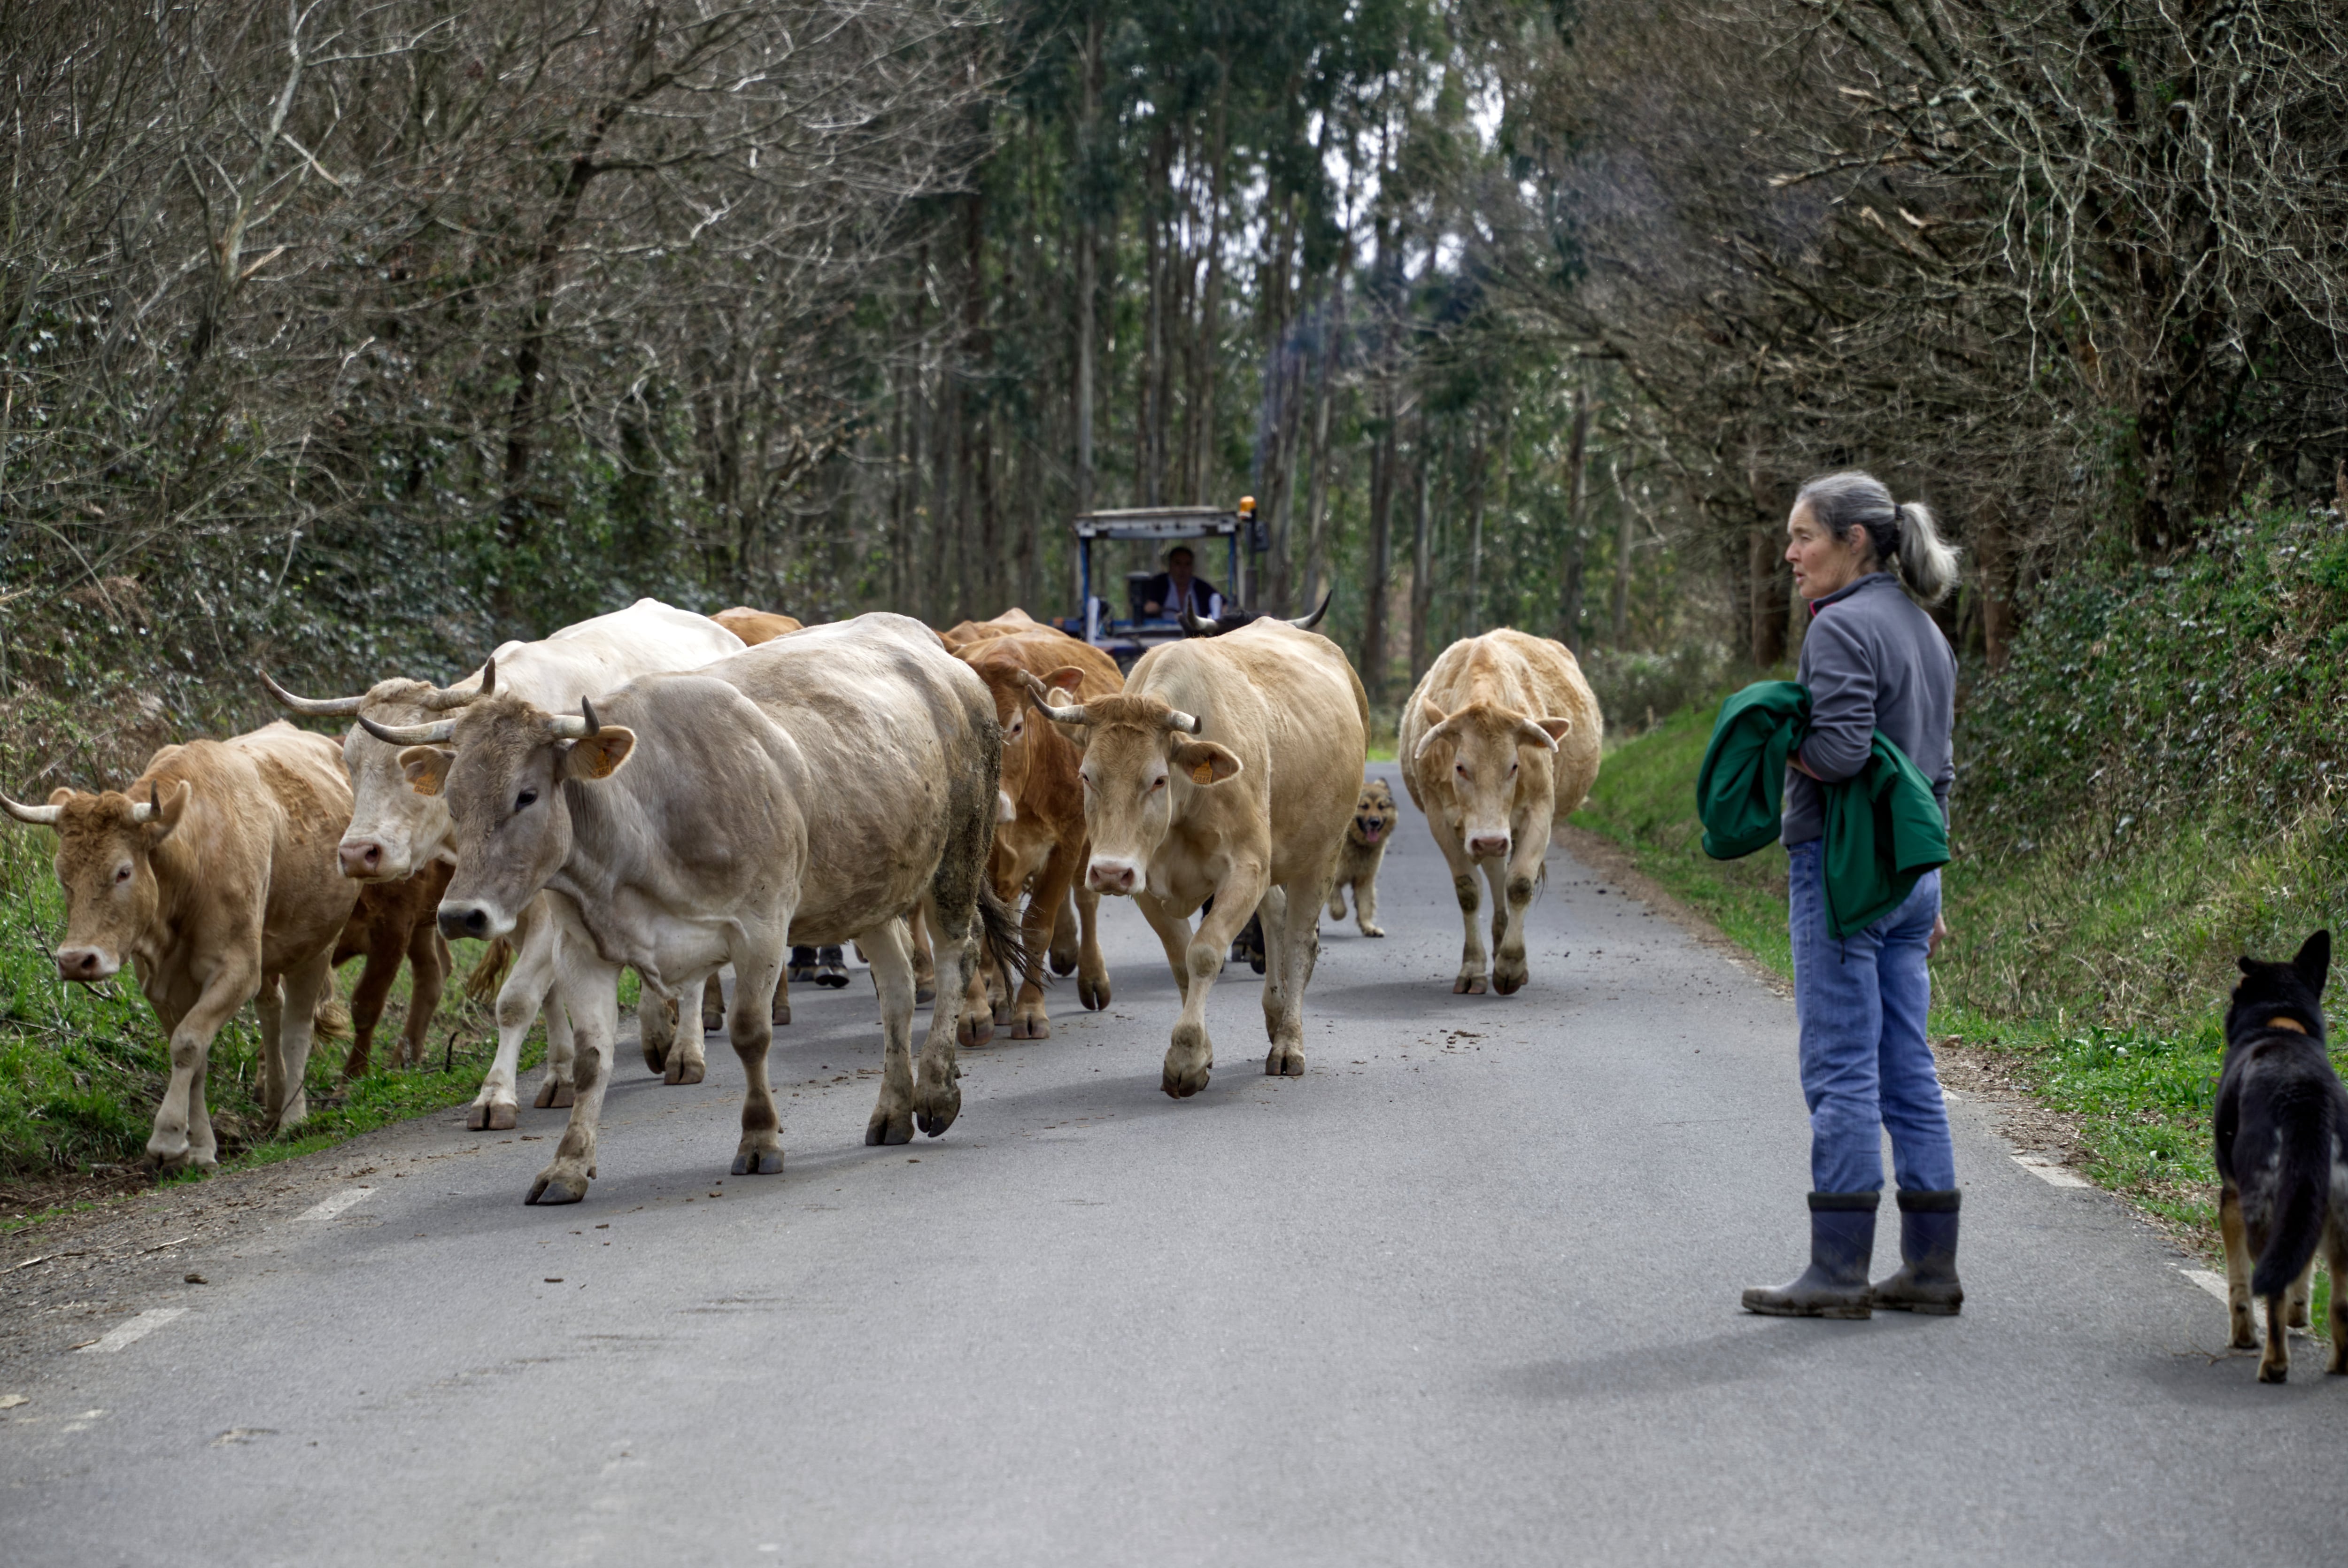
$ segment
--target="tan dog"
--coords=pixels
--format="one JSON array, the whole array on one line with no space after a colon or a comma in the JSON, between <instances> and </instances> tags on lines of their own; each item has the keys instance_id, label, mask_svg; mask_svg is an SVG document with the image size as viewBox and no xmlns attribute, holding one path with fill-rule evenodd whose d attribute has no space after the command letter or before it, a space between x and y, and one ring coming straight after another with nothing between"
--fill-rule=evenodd
<instances>
[{"instance_id":1,"label":"tan dog","mask_svg":"<svg viewBox=\"0 0 2348 1568\"><path fill-rule=\"evenodd\" d=\"M1353 889L1357 928L1365 937L1383 937L1385 934L1375 923L1375 880L1397 814L1391 787L1383 779L1365 778L1340 851L1336 877L1331 891L1327 913L1334 921L1345 918L1344 893Z\"/></svg>"}]
</instances>

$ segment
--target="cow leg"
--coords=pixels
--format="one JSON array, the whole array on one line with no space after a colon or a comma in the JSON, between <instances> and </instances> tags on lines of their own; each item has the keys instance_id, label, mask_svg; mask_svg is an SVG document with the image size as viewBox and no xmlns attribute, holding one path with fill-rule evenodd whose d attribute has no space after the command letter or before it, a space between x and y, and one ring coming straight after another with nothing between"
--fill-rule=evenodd
<instances>
[{"instance_id":1,"label":"cow leg","mask_svg":"<svg viewBox=\"0 0 2348 1568\"><path fill-rule=\"evenodd\" d=\"M1447 820L1446 813L1439 810L1427 813L1432 834L1449 868L1465 927L1462 961L1453 988L1455 994L1485 994L1488 985L1488 958L1478 923L1482 901L1475 863L1467 854L1454 824Z\"/></svg>"},{"instance_id":2,"label":"cow leg","mask_svg":"<svg viewBox=\"0 0 2348 1568\"><path fill-rule=\"evenodd\" d=\"M1055 845L1038 873L1035 892L1028 903L1023 923L1023 934L1031 953L1041 952L1056 939L1061 913L1068 906L1079 862L1076 851L1082 846L1062 842ZM1014 1039L1039 1039L1050 1037L1051 1028L1039 976L1021 979L1011 1021ZM1067 970L1055 964L1062 974Z\"/></svg>"},{"instance_id":3,"label":"cow leg","mask_svg":"<svg viewBox=\"0 0 2348 1568\"><path fill-rule=\"evenodd\" d=\"M1548 843L1545 833L1527 830L1514 836L1514 853L1505 867L1497 860L1487 863L1487 878L1492 884L1494 902L1494 941L1496 958L1492 974L1492 989L1504 996L1520 989L1529 978L1524 930L1525 915L1540 872Z\"/></svg>"},{"instance_id":4,"label":"cow leg","mask_svg":"<svg viewBox=\"0 0 2348 1568\"><path fill-rule=\"evenodd\" d=\"M1235 935L1255 912L1267 889L1262 865L1236 861L1227 880L1215 890L1213 910L1205 913L1183 955L1189 983L1184 987L1183 1003L1163 1066L1161 1087L1171 1098L1189 1098L1207 1086L1214 1056L1204 1017L1206 1002ZM1146 893L1136 896L1147 917L1153 901ZM1161 942L1168 940L1168 932L1160 930Z\"/></svg>"},{"instance_id":5,"label":"cow leg","mask_svg":"<svg viewBox=\"0 0 2348 1568\"><path fill-rule=\"evenodd\" d=\"M1088 1010L1105 1010L1111 999L1111 988L1098 939L1099 893L1078 885L1073 898L1081 922L1076 987L1080 1002ZM1075 863L1080 868L1087 859L1088 849L1080 850Z\"/></svg>"},{"instance_id":6,"label":"cow leg","mask_svg":"<svg viewBox=\"0 0 2348 1568\"><path fill-rule=\"evenodd\" d=\"M253 999L258 1021L257 1081L258 1096L263 1109L264 1135L275 1123L278 1109L284 1099L283 1059L277 1047L283 1016L283 976L265 975Z\"/></svg>"},{"instance_id":7,"label":"cow leg","mask_svg":"<svg viewBox=\"0 0 2348 1568\"><path fill-rule=\"evenodd\" d=\"M736 948L732 954L736 975L736 993L727 1021L729 1037L744 1071L745 1089L741 1119L742 1136L730 1171L736 1175L780 1173L784 1163L778 1109L769 1082L768 1061L773 1032L772 1008L763 1001L781 981L787 917L752 951Z\"/></svg>"},{"instance_id":8,"label":"cow leg","mask_svg":"<svg viewBox=\"0 0 2348 1568\"><path fill-rule=\"evenodd\" d=\"M255 999L262 981L256 965L233 960L222 964L170 1029L171 1076L155 1119L146 1151L162 1171L185 1168L210 1169L217 1165L217 1148L204 1096L209 1048L217 1033L248 999ZM265 1043L261 1062L264 1078L274 1070Z\"/></svg>"},{"instance_id":9,"label":"cow leg","mask_svg":"<svg viewBox=\"0 0 2348 1568\"><path fill-rule=\"evenodd\" d=\"M701 1026L705 1035L720 1032L727 1027L726 1006L720 975L714 971L705 982L701 1002ZM775 1019L778 1023L786 1020Z\"/></svg>"},{"instance_id":10,"label":"cow leg","mask_svg":"<svg viewBox=\"0 0 2348 1568\"><path fill-rule=\"evenodd\" d=\"M345 1057L341 1076L345 1083L365 1076L370 1069L372 1041L403 956L396 933L370 928L362 973L352 997L353 1040Z\"/></svg>"},{"instance_id":11,"label":"cow leg","mask_svg":"<svg viewBox=\"0 0 2348 1568\"><path fill-rule=\"evenodd\" d=\"M571 1080L574 1092L570 1117L553 1160L537 1175L526 1199L528 1204L575 1202L582 1199L595 1172L595 1153L601 1106L612 1076L616 1030L616 994L620 967L602 962L586 941L566 941L558 946L553 1006L548 1008L550 1020L558 1010L569 1016L572 1046Z\"/></svg>"},{"instance_id":12,"label":"cow leg","mask_svg":"<svg viewBox=\"0 0 2348 1568\"><path fill-rule=\"evenodd\" d=\"M558 955L552 922L537 900L525 913L514 944L515 956L495 1002L498 1047L482 1086L468 1110L467 1127L479 1131L512 1130L518 1122L517 1077L520 1051L530 1026L543 1007L548 1042L546 1076L538 1104L551 1105L558 1084L558 1053L564 1065L560 1078L567 1081L572 1046L571 1023L559 1004L549 1001Z\"/></svg>"},{"instance_id":13,"label":"cow leg","mask_svg":"<svg viewBox=\"0 0 2348 1568\"><path fill-rule=\"evenodd\" d=\"M1267 977L1263 1003L1269 1048L1265 1070L1269 1076L1302 1077L1304 1069L1302 1045L1302 1001L1317 957L1320 902L1318 888L1292 886L1268 889L1259 911L1267 944Z\"/></svg>"},{"instance_id":14,"label":"cow leg","mask_svg":"<svg viewBox=\"0 0 2348 1568\"><path fill-rule=\"evenodd\" d=\"M977 977L983 990L992 1022L999 1027L1011 1023L1014 992L1005 983L1002 968L989 944L982 942L981 958L977 967Z\"/></svg>"},{"instance_id":15,"label":"cow leg","mask_svg":"<svg viewBox=\"0 0 2348 1568\"><path fill-rule=\"evenodd\" d=\"M407 952L411 980L411 993L396 1067L419 1066L426 1057L428 1036L444 988L449 966L448 946L432 923L419 921L411 930Z\"/></svg>"},{"instance_id":16,"label":"cow leg","mask_svg":"<svg viewBox=\"0 0 2348 1568\"><path fill-rule=\"evenodd\" d=\"M1189 989L1188 951L1192 938L1192 930L1188 917L1175 914L1145 889L1131 895L1137 907L1159 940L1179 991L1186 996Z\"/></svg>"},{"instance_id":17,"label":"cow leg","mask_svg":"<svg viewBox=\"0 0 2348 1568\"><path fill-rule=\"evenodd\" d=\"M1060 901L1054 923L1047 959L1053 973L1064 975L1076 970L1080 963L1082 919L1078 913L1074 894L1076 880L1072 874L1068 889ZM1079 853L1076 863L1081 864L1082 857Z\"/></svg>"},{"instance_id":18,"label":"cow leg","mask_svg":"<svg viewBox=\"0 0 2348 1568\"><path fill-rule=\"evenodd\" d=\"M670 1085L695 1084L705 1080L706 1058L705 1038L700 1030L680 1028L680 996L694 994L696 988L689 976L677 994L656 997L649 985L643 983L640 971L639 1027L642 1034L655 1012L668 1037L664 1052L664 1082Z\"/></svg>"},{"instance_id":19,"label":"cow leg","mask_svg":"<svg viewBox=\"0 0 2348 1568\"><path fill-rule=\"evenodd\" d=\"M915 1090L910 1040L915 1005L915 974L908 933L901 922L891 921L858 938L865 945L880 1003L883 1038L883 1074L879 1098L868 1123L866 1143L873 1145L910 1142L912 1132ZM936 1019L933 1014L932 1033L936 1033Z\"/></svg>"},{"instance_id":20,"label":"cow leg","mask_svg":"<svg viewBox=\"0 0 2348 1568\"><path fill-rule=\"evenodd\" d=\"M934 964L930 933L926 916L918 904L907 916L908 936L915 980L917 1006L932 1004L936 995Z\"/></svg>"},{"instance_id":21,"label":"cow leg","mask_svg":"<svg viewBox=\"0 0 2348 1568\"><path fill-rule=\"evenodd\" d=\"M286 970L283 979L283 1005L273 1041L279 1066L280 1099L270 1115L269 1130L273 1134L291 1130L306 1119L306 1069L314 1041L314 1017L318 1000L332 985L331 951L321 949ZM273 1043L264 1037L264 1049Z\"/></svg>"}]
</instances>

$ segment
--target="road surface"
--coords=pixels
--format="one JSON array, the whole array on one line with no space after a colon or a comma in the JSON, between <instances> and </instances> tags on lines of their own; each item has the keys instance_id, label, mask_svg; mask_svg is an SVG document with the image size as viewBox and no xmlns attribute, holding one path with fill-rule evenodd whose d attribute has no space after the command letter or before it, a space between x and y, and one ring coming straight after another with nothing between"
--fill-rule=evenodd
<instances>
[{"instance_id":1,"label":"road surface","mask_svg":"<svg viewBox=\"0 0 2348 1568\"><path fill-rule=\"evenodd\" d=\"M1331 923L1307 1006L1306 1076L1264 1078L1258 980L1229 972L1210 1004L1219 1062L1208 1091L1178 1104L1157 1088L1175 992L1137 911L1104 901L1115 1004L1090 1016L1057 986L1055 1037L966 1052L963 1113L942 1140L864 1148L879 1051L870 992L800 989L774 1053L788 1161L780 1178L730 1178L739 1068L718 1039L703 1086L665 1088L623 1049L588 1202L551 1210L521 1203L563 1113L526 1110L515 1134L470 1134L445 1113L313 1160L143 1199L166 1245L88 1274L91 1300L18 1297L0 1365L0 1556L12 1565L453 1563L1277 1565L1643 1563L2302 1563L2337 1555L2348 1392L2304 1343L2287 1387L2257 1387L2249 1357L2223 1355L2224 1315L2176 1253L2110 1198L2025 1170L1976 1103L1953 1105L1965 1208L1963 1316L1826 1324L1743 1315L1738 1288L1791 1275L1805 1246L1806 1141L1790 1004L1745 970L1559 851L1530 917L1532 984L1515 997L1453 997L1457 909L1424 824L1406 806L1382 886L1383 942Z\"/></svg>"}]
</instances>

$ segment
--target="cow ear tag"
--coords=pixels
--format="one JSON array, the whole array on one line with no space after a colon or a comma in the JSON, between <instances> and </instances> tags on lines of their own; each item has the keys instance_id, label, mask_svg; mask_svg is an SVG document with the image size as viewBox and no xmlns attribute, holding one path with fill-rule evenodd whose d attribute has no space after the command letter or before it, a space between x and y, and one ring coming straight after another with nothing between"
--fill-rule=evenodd
<instances>
[{"instance_id":1,"label":"cow ear tag","mask_svg":"<svg viewBox=\"0 0 2348 1568\"><path fill-rule=\"evenodd\" d=\"M1195 783L1202 786L1211 784L1214 777L1212 760L1201 760L1194 766L1191 775Z\"/></svg>"}]
</instances>

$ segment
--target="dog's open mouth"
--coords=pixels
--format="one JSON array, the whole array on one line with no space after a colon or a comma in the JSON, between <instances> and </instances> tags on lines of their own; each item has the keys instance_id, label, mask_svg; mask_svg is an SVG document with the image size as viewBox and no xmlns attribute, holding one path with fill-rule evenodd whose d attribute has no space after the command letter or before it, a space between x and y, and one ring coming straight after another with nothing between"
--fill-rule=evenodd
<instances>
[{"instance_id":1,"label":"dog's open mouth","mask_svg":"<svg viewBox=\"0 0 2348 1568\"><path fill-rule=\"evenodd\" d=\"M1375 842L1385 830L1385 822L1373 820L1356 819L1356 830L1366 842Z\"/></svg>"}]
</instances>

